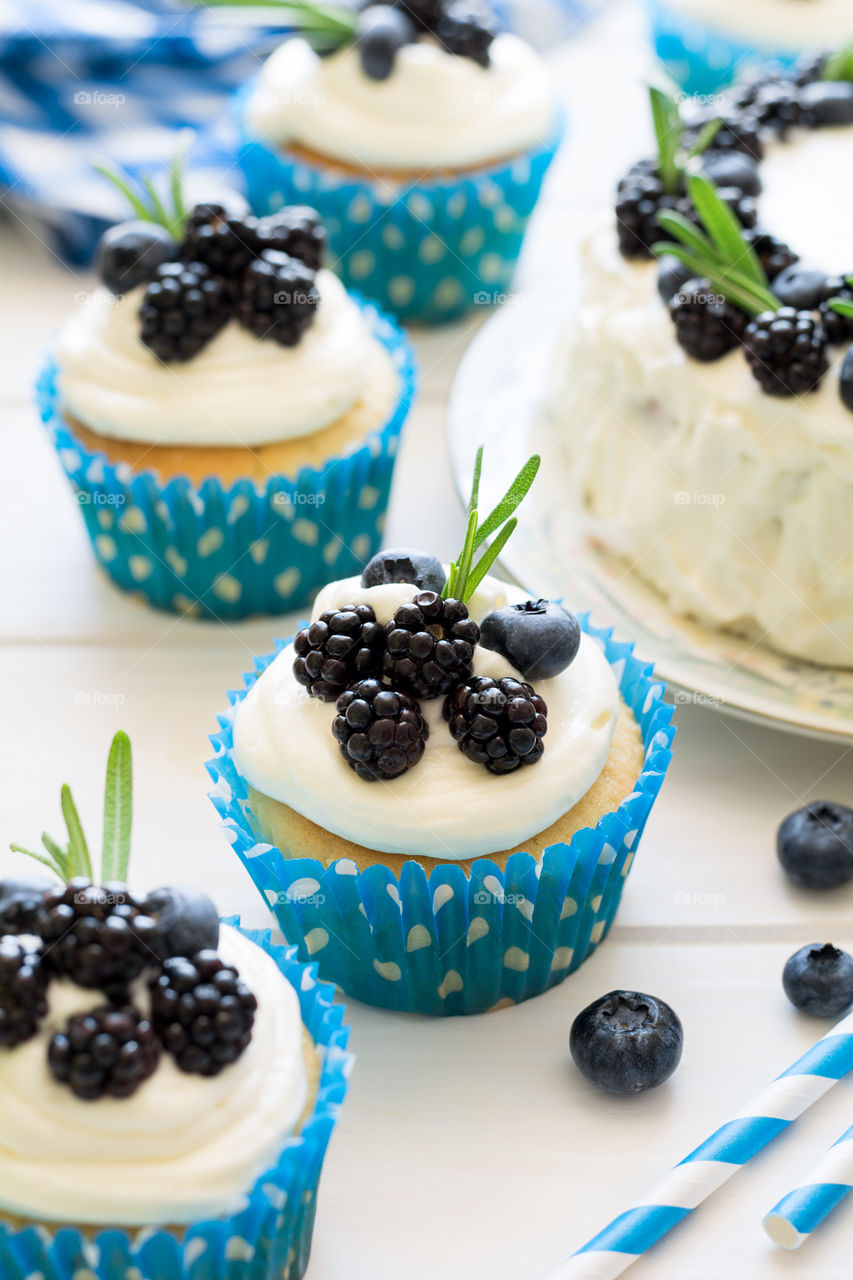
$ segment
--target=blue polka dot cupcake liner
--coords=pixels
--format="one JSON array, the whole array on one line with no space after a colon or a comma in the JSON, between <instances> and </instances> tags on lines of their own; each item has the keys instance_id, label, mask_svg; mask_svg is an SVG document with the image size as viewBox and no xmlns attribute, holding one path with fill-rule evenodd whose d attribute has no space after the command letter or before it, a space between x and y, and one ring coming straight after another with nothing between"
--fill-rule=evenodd
<instances>
[{"instance_id":1,"label":"blue polka dot cupcake liner","mask_svg":"<svg viewBox=\"0 0 853 1280\"><path fill-rule=\"evenodd\" d=\"M330 164L313 163L272 148L248 134L242 121L246 92L237 103L241 134L239 156L252 206L257 214L272 214L284 204L308 204L317 209L328 232L331 264L347 285L371 297L402 320L426 324L448 322L476 306L499 302L509 289L526 228L562 135L562 122L557 122L547 142L511 160L431 180L386 178L356 175Z\"/></svg>"},{"instance_id":2,"label":"blue polka dot cupcake liner","mask_svg":"<svg viewBox=\"0 0 853 1280\"><path fill-rule=\"evenodd\" d=\"M473 862L470 874L454 863L439 866L428 875L416 859L405 863L399 876L378 864L360 872L351 859L339 859L327 867L315 858L288 858L263 840L249 806L247 782L239 773L233 756L233 720L245 693L288 641L278 641L274 653L257 660L241 691L230 694L231 708L219 717L220 729L211 739L216 753L207 766L214 783L211 798L222 820L225 835L300 957L317 961L321 975L357 1000L385 1008L437 1016L475 1014L541 994L577 969L605 937L613 921L642 832L669 767L674 728L663 685L654 679L652 668L634 657L632 645L620 642L581 615L581 626L602 648L618 680L621 693L640 725L645 751L644 766L631 794L596 824L547 849L539 861L523 851L510 856L504 872L487 857Z\"/></svg>"},{"instance_id":3,"label":"blue polka dot cupcake liner","mask_svg":"<svg viewBox=\"0 0 853 1280\"><path fill-rule=\"evenodd\" d=\"M380 547L400 435L416 391L415 355L403 331L372 304L358 299L373 334L389 353L399 378L399 394L390 415L350 453L330 459L320 468L305 466L295 476L273 475L262 486L247 477L226 488L214 475L198 486L186 477L174 477L164 484L154 471L136 471L82 445L64 418L58 398L56 364L50 359L36 384L39 410L73 490L97 560L115 584L159 608L191 616L230 621L256 614L277 614L303 606L328 580L355 574Z\"/></svg>"},{"instance_id":4,"label":"blue polka dot cupcake liner","mask_svg":"<svg viewBox=\"0 0 853 1280\"><path fill-rule=\"evenodd\" d=\"M0 1209L0 1274L7 1280L156 1280L300 1280L308 1266L319 1181L325 1154L345 1097L353 1059L347 1051L348 1028L343 1025L344 1007L334 1003L335 989L317 979L316 965L300 962L296 948L273 945L269 931L240 930L272 957L298 994L302 1019L316 1046L321 1063L320 1080L312 1112L296 1135L287 1140L276 1163L262 1174L229 1215L199 1221L183 1227L88 1228L44 1222L4 1221Z\"/></svg>"},{"instance_id":5,"label":"blue polka dot cupcake liner","mask_svg":"<svg viewBox=\"0 0 853 1280\"><path fill-rule=\"evenodd\" d=\"M731 36L679 12L663 0L647 0L653 40L656 54L674 80L690 95L711 95L726 87L751 69L770 66L791 67L806 50L775 47L770 43L758 45Z\"/></svg>"}]
</instances>

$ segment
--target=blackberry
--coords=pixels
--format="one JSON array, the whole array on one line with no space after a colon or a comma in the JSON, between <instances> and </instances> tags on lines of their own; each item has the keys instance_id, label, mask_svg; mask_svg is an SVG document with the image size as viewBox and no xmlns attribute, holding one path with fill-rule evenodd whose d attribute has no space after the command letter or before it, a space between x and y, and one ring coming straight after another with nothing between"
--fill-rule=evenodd
<instances>
[{"instance_id":1,"label":"blackberry","mask_svg":"<svg viewBox=\"0 0 853 1280\"><path fill-rule=\"evenodd\" d=\"M54 888L55 882L39 875L29 875L25 877L10 877L0 881L0 935L13 934L34 934L36 930L36 922L45 894Z\"/></svg>"},{"instance_id":2,"label":"blackberry","mask_svg":"<svg viewBox=\"0 0 853 1280\"><path fill-rule=\"evenodd\" d=\"M749 112L719 112L710 108L695 114L685 126L683 137L683 145L688 150L695 144L704 126L712 120L720 119L721 123L713 139L712 146L715 151L735 151L742 152L756 160L761 160L764 155L764 148L759 135L756 121Z\"/></svg>"},{"instance_id":3,"label":"blackberry","mask_svg":"<svg viewBox=\"0 0 853 1280\"><path fill-rule=\"evenodd\" d=\"M64 1029L53 1036L48 1048L48 1065L55 1079L68 1086L77 1097L86 1100L95 1100L106 1094L116 1098L129 1098L154 1072L159 1062L160 1050L151 1024L131 1003L123 1006L105 1005L69 1018Z\"/></svg>"},{"instance_id":4,"label":"blackberry","mask_svg":"<svg viewBox=\"0 0 853 1280\"><path fill-rule=\"evenodd\" d=\"M804 55L795 65L793 75L794 82L801 87L821 79L825 66L830 55L826 50L815 54Z\"/></svg>"},{"instance_id":5,"label":"blackberry","mask_svg":"<svg viewBox=\"0 0 853 1280\"><path fill-rule=\"evenodd\" d=\"M853 291L844 277L834 276L827 279L825 286L825 295L818 308L818 313L828 342L833 345L839 345L853 340L853 318L840 314L829 306L829 298L840 297L853 303Z\"/></svg>"},{"instance_id":6,"label":"blackberry","mask_svg":"<svg viewBox=\"0 0 853 1280\"><path fill-rule=\"evenodd\" d=\"M320 300L315 283L315 272L299 259L275 250L264 250L259 258L251 263L241 278L238 298L235 309L237 319L259 339L270 337L285 346L295 346L314 318Z\"/></svg>"},{"instance_id":7,"label":"blackberry","mask_svg":"<svg viewBox=\"0 0 853 1280\"><path fill-rule=\"evenodd\" d=\"M717 192L718 197L729 205L743 228L750 229L754 228L757 222L757 206L754 197L746 194L736 187L718 187ZM691 206L690 215L696 222L696 216Z\"/></svg>"},{"instance_id":8,"label":"blackberry","mask_svg":"<svg viewBox=\"0 0 853 1280\"><path fill-rule=\"evenodd\" d=\"M762 184L757 162L743 153L734 151L715 151L711 149L701 155L699 165L701 172L713 182L716 187L735 187L746 195L757 196L761 194Z\"/></svg>"},{"instance_id":9,"label":"blackberry","mask_svg":"<svg viewBox=\"0 0 853 1280\"><path fill-rule=\"evenodd\" d=\"M444 9L444 0L395 0L394 7L402 9L421 31L435 31Z\"/></svg>"},{"instance_id":10,"label":"blackberry","mask_svg":"<svg viewBox=\"0 0 853 1280\"><path fill-rule=\"evenodd\" d=\"M324 701L333 701L355 680L378 674L385 644L385 632L370 606L347 604L336 610L326 611L308 627L299 630L294 639L294 653L293 674L297 681L308 688L310 695Z\"/></svg>"},{"instance_id":11,"label":"blackberry","mask_svg":"<svg viewBox=\"0 0 853 1280\"><path fill-rule=\"evenodd\" d=\"M142 905L121 886L94 887L86 879L73 879L64 889L46 895L38 921L38 933L44 944L43 964L50 974L65 977L82 987L100 989L117 999L131 981L160 960L157 921L143 910Z\"/></svg>"},{"instance_id":12,"label":"blackberry","mask_svg":"<svg viewBox=\"0 0 853 1280\"><path fill-rule=\"evenodd\" d=\"M468 57L484 68L490 66L490 48L497 34L497 23L490 9L478 0L448 0L436 28L437 39L449 53Z\"/></svg>"},{"instance_id":13,"label":"blackberry","mask_svg":"<svg viewBox=\"0 0 853 1280\"><path fill-rule=\"evenodd\" d=\"M238 1059L250 1042L257 1002L233 966L226 964L214 950L203 950L192 959L172 958L165 961L160 975L150 983L152 1021L165 1050L171 1054L182 1071L211 1077Z\"/></svg>"},{"instance_id":14,"label":"blackberry","mask_svg":"<svg viewBox=\"0 0 853 1280\"><path fill-rule=\"evenodd\" d=\"M129 221L110 227L100 239L97 250L96 268L99 276L108 289L115 295L122 295L150 280L157 267L177 257L178 249L168 230L154 223L141 221Z\"/></svg>"},{"instance_id":15,"label":"blackberry","mask_svg":"<svg viewBox=\"0 0 853 1280\"><path fill-rule=\"evenodd\" d=\"M252 230L251 241L255 255L259 256L266 250L274 250L298 259L313 271L319 270L322 262L327 240L326 233L316 210L307 206L288 206L273 215L257 220Z\"/></svg>"},{"instance_id":16,"label":"blackberry","mask_svg":"<svg viewBox=\"0 0 853 1280\"><path fill-rule=\"evenodd\" d=\"M474 649L480 634L478 625L469 618L466 604L453 598L443 599L435 592L425 591L417 593L412 602L399 607L385 629L387 649L383 657L383 674L393 688L417 697L428 698L446 694L471 675Z\"/></svg>"},{"instance_id":17,"label":"blackberry","mask_svg":"<svg viewBox=\"0 0 853 1280\"><path fill-rule=\"evenodd\" d=\"M788 76L772 74L758 76L747 81L736 90L732 99L738 113L748 112L759 128L767 128L784 138L791 128L801 122L802 110L796 83Z\"/></svg>"},{"instance_id":18,"label":"blackberry","mask_svg":"<svg viewBox=\"0 0 853 1280\"><path fill-rule=\"evenodd\" d=\"M781 272L785 271L799 261L799 256L784 242L770 233L757 228L744 230L743 237L754 250L769 281L773 281Z\"/></svg>"},{"instance_id":19,"label":"blackberry","mask_svg":"<svg viewBox=\"0 0 853 1280\"><path fill-rule=\"evenodd\" d=\"M677 341L691 358L704 362L716 361L740 344L749 319L748 315L715 292L710 282L705 279L691 279L669 301L669 311L675 326Z\"/></svg>"},{"instance_id":20,"label":"blackberry","mask_svg":"<svg viewBox=\"0 0 853 1280\"><path fill-rule=\"evenodd\" d=\"M47 976L41 958L41 943L34 936L7 936L0 937L0 1047L12 1048L32 1037L38 1028L39 1022L47 1013Z\"/></svg>"},{"instance_id":21,"label":"blackberry","mask_svg":"<svg viewBox=\"0 0 853 1280\"><path fill-rule=\"evenodd\" d=\"M692 217L692 206L684 194L672 194L665 191L654 160L647 159L637 162L618 183L615 208L620 252L626 257L651 257L651 246L655 243L669 238L657 222L657 215L662 209L669 209Z\"/></svg>"},{"instance_id":22,"label":"blackberry","mask_svg":"<svg viewBox=\"0 0 853 1280\"><path fill-rule=\"evenodd\" d=\"M416 700L385 686L375 679L359 681L337 699L337 715L332 725L332 731L339 744L342 756L359 777L367 781L395 779L418 763L422 756L429 730Z\"/></svg>"},{"instance_id":23,"label":"blackberry","mask_svg":"<svg viewBox=\"0 0 853 1280\"><path fill-rule=\"evenodd\" d=\"M811 312L784 307L777 311L763 312L750 322L743 337L746 356L753 375L766 393L779 396L798 395L815 390L829 367L826 355L826 338L822 327Z\"/></svg>"},{"instance_id":24,"label":"blackberry","mask_svg":"<svg viewBox=\"0 0 853 1280\"><path fill-rule=\"evenodd\" d=\"M450 732L467 758L486 767L492 773L505 774L539 761L544 753L543 737L547 729L547 706L531 685L509 676L498 680L487 677L473 677L453 691L445 700L443 713L449 724Z\"/></svg>"},{"instance_id":25,"label":"blackberry","mask_svg":"<svg viewBox=\"0 0 853 1280\"><path fill-rule=\"evenodd\" d=\"M233 280L241 275L255 255L254 246L255 219L231 217L222 204L201 204L195 206L188 218L180 254L185 261L205 264L213 275Z\"/></svg>"},{"instance_id":26,"label":"blackberry","mask_svg":"<svg viewBox=\"0 0 853 1280\"><path fill-rule=\"evenodd\" d=\"M229 303L222 280L211 273L203 263L176 262L161 265L146 288L140 309L141 341L163 362L188 360L196 356L226 323L229 317Z\"/></svg>"},{"instance_id":27,"label":"blackberry","mask_svg":"<svg viewBox=\"0 0 853 1280\"><path fill-rule=\"evenodd\" d=\"M362 70L366 76L375 81L384 81L390 76L394 68L397 53L403 46L417 41L418 31L412 18L402 9L384 3L368 4L360 13L356 31L356 42Z\"/></svg>"}]
</instances>

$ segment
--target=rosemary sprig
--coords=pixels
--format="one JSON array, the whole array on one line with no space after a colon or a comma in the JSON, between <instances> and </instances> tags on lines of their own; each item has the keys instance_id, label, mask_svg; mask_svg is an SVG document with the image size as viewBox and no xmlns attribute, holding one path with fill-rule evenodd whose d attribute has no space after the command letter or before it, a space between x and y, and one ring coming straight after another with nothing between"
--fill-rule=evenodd
<instances>
[{"instance_id":1,"label":"rosemary sprig","mask_svg":"<svg viewBox=\"0 0 853 1280\"><path fill-rule=\"evenodd\" d=\"M283 24L292 31L300 34L316 49L329 53L354 41L357 33L358 13L355 6L339 3L321 3L316 0L194 0L204 8L245 8L258 10L257 21L264 21L261 15L265 9L280 10Z\"/></svg>"},{"instance_id":2,"label":"rosemary sprig","mask_svg":"<svg viewBox=\"0 0 853 1280\"><path fill-rule=\"evenodd\" d=\"M113 184L127 200L139 220L151 222L163 227L177 240L182 239L185 232L187 213L183 195L183 176L184 154L180 149L169 164L168 181L171 209L166 207L153 180L147 174L137 181L123 169L102 164L95 164L95 170Z\"/></svg>"},{"instance_id":3,"label":"rosemary sprig","mask_svg":"<svg viewBox=\"0 0 853 1280\"><path fill-rule=\"evenodd\" d=\"M672 196L678 193L685 179L687 162L702 154L710 145L721 125L721 120L714 118L704 125L694 143L688 150L684 146L684 125L676 99L656 86L649 86L649 99L658 156L658 171L665 191Z\"/></svg>"},{"instance_id":4,"label":"rosemary sprig","mask_svg":"<svg viewBox=\"0 0 853 1280\"><path fill-rule=\"evenodd\" d=\"M469 599L493 565L517 526L517 522L513 514L529 491L540 465L540 455L532 455L518 473L504 496L480 524L478 511L480 482L484 449L481 444L476 455L471 491L467 509L467 526L462 548L456 560L452 562L443 593L444 598ZM494 540L475 563L474 556L476 551L491 534L496 534Z\"/></svg>"},{"instance_id":5,"label":"rosemary sprig","mask_svg":"<svg viewBox=\"0 0 853 1280\"><path fill-rule=\"evenodd\" d=\"M719 196L713 183L702 175L693 175L687 178L687 192L701 222L701 229L682 215L671 211L661 211L658 215L659 225L674 239L653 244L652 251L659 256L670 254L686 264L698 278L707 278L712 286L732 304L753 315L769 310L777 311L781 304L770 290L766 275L756 254L743 236L741 227L731 209Z\"/></svg>"},{"instance_id":6,"label":"rosemary sprig","mask_svg":"<svg viewBox=\"0 0 853 1280\"><path fill-rule=\"evenodd\" d=\"M847 44L836 51L829 57L823 67L820 79L828 81L853 81L853 44Z\"/></svg>"},{"instance_id":7,"label":"rosemary sprig","mask_svg":"<svg viewBox=\"0 0 853 1280\"><path fill-rule=\"evenodd\" d=\"M130 741L126 733L119 731L112 741L106 770L101 877L101 883L126 882L129 858L132 811L132 761ZM25 854L43 865L65 882L77 876L84 876L90 880L94 878L91 857L78 812L69 787L66 783L61 790L61 807L67 830L68 842L66 849L46 833L42 833L41 839L45 852L32 850L14 843L9 846L12 851Z\"/></svg>"},{"instance_id":8,"label":"rosemary sprig","mask_svg":"<svg viewBox=\"0 0 853 1280\"><path fill-rule=\"evenodd\" d=\"M853 300L839 296L835 296L827 300L829 307L842 316L849 318L853 318ZM853 287L853 275L845 277L845 282L848 286Z\"/></svg>"}]
</instances>

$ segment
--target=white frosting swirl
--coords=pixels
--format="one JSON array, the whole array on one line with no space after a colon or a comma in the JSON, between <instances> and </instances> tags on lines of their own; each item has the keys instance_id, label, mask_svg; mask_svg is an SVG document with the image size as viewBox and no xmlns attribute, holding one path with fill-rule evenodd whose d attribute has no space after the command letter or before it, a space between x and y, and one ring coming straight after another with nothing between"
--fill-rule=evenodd
<instances>
[{"instance_id":1,"label":"white frosting swirl","mask_svg":"<svg viewBox=\"0 0 853 1280\"><path fill-rule=\"evenodd\" d=\"M233 929L223 926L219 954L236 968L259 1000L252 1040L238 1061L210 1079L181 1072L165 1052L154 1074L128 1099L79 1100L50 1074L46 1058L48 1041L72 1013L88 1010L103 1002L99 994L62 981L51 984L49 1014L35 1037L12 1050L0 1049L0 1092L3 1098L3 1122L0 1128L0 1209L41 1220L122 1225L185 1223L229 1212L275 1160L306 1106L307 1090L300 1010L297 994L269 955Z\"/></svg>"},{"instance_id":2,"label":"white frosting swirl","mask_svg":"<svg viewBox=\"0 0 853 1280\"><path fill-rule=\"evenodd\" d=\"M468 57L449 54L428 37L403 47L397 55L393 72L384 82L371 79L362 72L358 50L351 46L321 60L301 38L289 38L268 58L247 105L247 122L253 134L272 144L296 144L351 166L409 171L475 165L509 156L544 141L554 123L555 97L546 65L533 49L513 34L501 34L492 43L490 65L484 69Z\"/></svg>"},{"instance_id":3,"label":"white frosting swirl","mask_svg":"<svg viewBox=\"0 0 853 1280\"><path fill-rule=\"evenodd\" d=\"M260 340L233 320L189 362L162 364L140 340L138 312L143 291L140 287L118 300L105 290L96 290L65 323L57 344L58 386L63 405L89 428L108 436L150 444L210 446L256 446L304 436L324 428L350 409L362 393L371 337L360 309L331 271L321 270L316 277L321 299L314 320L295 347L286 347L269 338Z\"/></svg>"},{"instance_id":4,"label":"white frosting swirl","mask_svg":"<svg viewBox=\"0 0 853 1280\"><path fill-rule=\"evenodd\" d=\"M443 697L420 702L431 732L417 767L391 782L367 783L357 777L341 757L331 730L336 704L317 701L293 678L293 646L285 647L250 690L238 710L234 727L234 754L239 771L255 789L286 804L338 836L382 852L458 861L514 848L555 821L585 795L604 767L619 706L618 686L602 649L585 634L575 661L555 678L535 682L549 712L544 754L537 764L499 778L461 754L442 717ZM412 598L413 588L402 584L363 589L357 576L329 585L317 597L313 616L347 603L369 603L381 623L389 621L397 607ZM475 620L508 602L527 597L488 578L468 606ZM474 672L498 678L519 673L497 653L476 646Z\"/></svg>"},{"instance_id":5,"label":"white frosting swirl","mask_svg":"<svg viewBox=\"0 0 853 1280\"><path fill-rule=\"evenodd\" d=\"M666 6L692 20L706 24L711 30L752 42L759 48L796 50L810 48L834 48L853 37L853 11L848 0L735 0L665 0Z\"/></svg>"}]
</instances>

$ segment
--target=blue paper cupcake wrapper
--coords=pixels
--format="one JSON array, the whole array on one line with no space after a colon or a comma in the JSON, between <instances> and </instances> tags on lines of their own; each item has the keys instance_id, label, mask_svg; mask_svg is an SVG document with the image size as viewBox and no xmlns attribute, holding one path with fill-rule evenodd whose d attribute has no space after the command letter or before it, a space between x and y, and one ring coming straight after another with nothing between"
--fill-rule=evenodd
<instances>
[{"instance_id":1,"label":"blue paper cupcake wrapper","mask_svg":"<svg viewBox=\"0 0 853 1280\"><path fill-rule=\"evenodd\" d=\"M404 333L372 304L357 298L373 335L387 349L399 377L399 396L385 424L379 424L353 452L327 461L321 468L303 467L294 478L275 474L262 486L247 478L227 488L214 476L197 486L184 476L163 483L154 471L135 472L128 464L110 464L101 453L89 451L74 435L58 404L55 363L49 359L37 382L38 407L74 491L98 562L118 586L139 595L158 608L219 620L234 620L254 614L277 614L303 606L327 580L355 574L380 547L400 434L414 397L416 382L415 356Z\"/></svg>"},{"instance_id":2,"label":"blue paper cupcake wrapper","mask_svg":"<svg viewBox=\"0 0 853 1280\"><path fill-rule=\"evenodd\" d=\"M478 1014L502 1002L519 1002L545 991L580 966L606 934L614 918L638 842L669 765L674 731L671 707L664 702L664 686L653 679L652 668L633 657L632 646L612 639L612 631L595 628L584 614L581 627L601 645L642 732L646 760L632 794L594 826L577 832L570 841L549 847L538 862L529 853L513 853L504 873L488 858L476 860L468 877L460 865L441 865L428 876L418 861L405 862L399 880L388 867L374 866L361 873L350 859L339 859L327 868L314 858L285 858L277 848L262 842L247 802L248 789L233 758L233 719L248 689L288 641L277 641L275 653L257 660L243 690L229 694L232 707L219 717L220 731L210 738L217 752L207 766L215 785L211 794L226 836L289 939L298 945L300 956L317 960L320 973L353 997L372 1005L433 1015Z\"/></svg>"},{"instance_id":3,"label":"blue paper cupcake wrapper","mask_svg":"<svg viewBox=\"0 0 853 1280\"><path fill-rule=\"evenodd\" d=\"M375 299L402 320L439 324L459 316L474 306L499 302L509 289L527 225L563 133L562 120L558 121L546 142L508 161L431 180L392 180L352 174L334 166L311 163L266 145L246 132L242 115L251 85L238 97L236 109L240 131L239 160L246 178L250 202L257 214L273 213L284 204L309 204L317 209L327 229L332 265L348 285Z\"/></svg>"},{"instance_id":4,"label":"blue paper cupcake wrapper","mask_svg":"<svg viewBox=\"0 0 853 1280\"><path fill-rule=\"evenodd\" d=\"M241 1204L229 1216L195 1222L183 1228L110 1228L95 1234L74 1227L35 1222L22 1228L0 1220L0 1275L5 1280L205 1280L298 1280L304 1274L309 1258L318 1185L324 1157L345 1096L353 1059L346 1049L349 1030L343 1024L344 1006L334 1003L334 988L317 980L316 965L298 962L295 948L273 945L268 931L242 930L243 934L270 954L299 996L302 1021L312 1037L321 1058L321 1075L313 1111L297 1135L286 1142L277 1163L262 1175Z\"/></svg>"},{"instance_id":5,"label":"blue paper cupcake wrapper","mask_svg":"<svg viewBox=\"0 0 853 1280\"><path fill-rule=\"evenodd\" d=\"M767 44L757 45L732 37L674 10L663 0L647 0L655 51L669 73L687 93L702 95L714 94L750 69L769 65L791 67L806 50L774 47L771 32Z\"/></svg>"}]
</instances>

